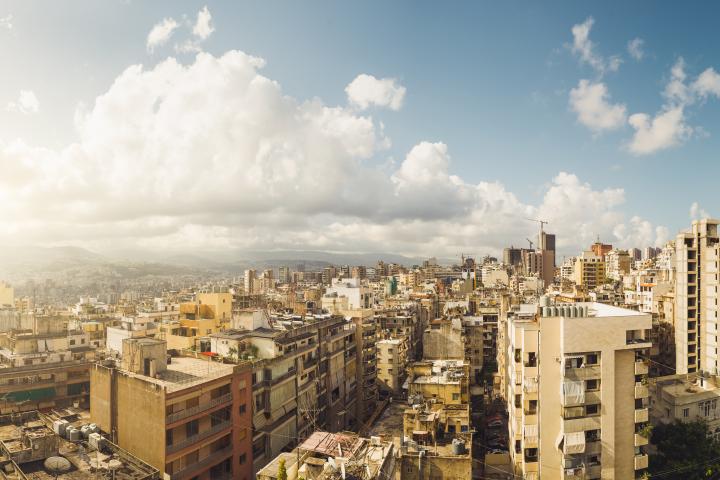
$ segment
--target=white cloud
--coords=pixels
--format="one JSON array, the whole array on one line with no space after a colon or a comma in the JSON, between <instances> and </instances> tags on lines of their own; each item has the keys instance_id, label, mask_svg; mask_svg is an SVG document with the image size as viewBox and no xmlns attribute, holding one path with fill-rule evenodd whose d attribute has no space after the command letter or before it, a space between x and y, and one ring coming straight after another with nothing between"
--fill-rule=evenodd
<instances>
[{"instance_id":1,"label":"white cloud","mask_svg":"<svg viewBox=\"0 0 720 480\"><path fill-rule=\"evenodd\" d=\"M572 26L573 43L571 47L571 51L578 56L581 62L585 63L592 67L600 76L608 72L613 72L618 70L623 60L617 54L606 59L597 52L596 46L590 39L590 33L595 20L589 16L583 23L577 24Z\"/></svg>"},{"instance_id":2,"label":"white cloud","mask_svg":"<svg viewBox=\"0 0 720 480\"><path fill-rule=\"evenodd\" d=\"M154 25L147 37L146 44L147 51L153 53L154 49L166 43L171 37L179 25L173 18L166 18Z\"/></svg>"},{"instance_id":3,"label":"white cloud","mask_svg":"<svg viewBox=\"0 0 720 480\"><path fill-rule=\"evenodd\" d=\"M578 121L594 132L599 133L606 130L610 130L619 128L625 124L626 118L626 108L624 104L613 104L609 103L609 94L606 85L600 82L593 83L585 79L579 81L578 86L570 91L570 107L578 115Z\"/></svg>"},{"instance_id":4,"label":"white cloud","mask_svg":"<svg viewBox=\"0 0 720 480\"><path fill-rule=\"evenodd\" d=\"M362 110L366 109L372 106L387 107L393 110L399 110L402 106L406 91L405 87L401 85L394 78L387 78L379 79L371 75L364 74L360 74L346 87L345 91L351 104Z\"/></svg>"},{"instance_id":5,"label":"white cloud","mask_svg":"<svg viewBox=\"0 0 720 480\"><path fill-rule=\"evenodd\" d=\"M710 95L720 98L720 75L711 66L701 73L692 85L693 91L697 93L700 97L705 98Z\"/></svg>"},{"instance_id":6,"label":"white cloud","mask_svg":"<svg viewBox=\"0 0 720 480\"><path fill-rule=\"evenodd\" d=\"M697 220L705 218L711 218L711 215L705 210L701 208L698 202L693 202L690 207L689 214L691 220Z\"/></svg>"},{"instance_id":7,"label":"white cloud","mask_svg":"<svg viewBox=\"0 0 720 480\"><path fill-rule=\"evenodd\" d=\"M643 60L645 54L644 49L644 40L640 38L634 38L628 42L627 49L628 53L631 57L637 61Z\"/></svg>"},{"instance_id":8,"label":"white cloud","mask_svg":"<svg viewBox=\"0 0 720 480\"><path fill-rule=\"evenodd\" d=\"M635 129L635 133L628 147L631 153L638 155L645 155L679 145L692 134L692 128L686 125L683 106L679 106L660 112L653 118L644 113L633 114L629 118L629 124Z\"/></svg>"},{"instance_id":9,"label":"white cloud","mask_svg":"<svg viewBox=\"0 0 720 480\"><path fill-rule=\"evenodd\" d=\"M348 107L327 105L318 99L303 101L285 94L278 82L261 75L264 60L233 50L219 57L201 52L186 66L171 57L148 70L137 64L127 68L89 108L77 114L78 141L59 150L36 147L19 141L0 145L0 203L3 207L0 228L0 245L22 237L26 243L82 245L102 252L125 248L146 248L163 252L229 248L396 252L418 255L456 256L461 251L497 253L510 242L520 243L537 229L523 218L547 218L561 248L575 252L591 243L597 234L610 239L618 225L627 225L617 242L652 241L642 220L625 219L623 189L596 189L570 173L559 173L551 182L539 203L524 203L501 183L492 181L470 182L454 174L449 146L441 142L420 142L410 149L400 165L388 171L377 166L389 141L376 121Z\"/></svg>"},{"instance_id":10,"label":"white cloud","mask_svg":"<svg viewBox=\"0 0 720 480\"><path fill-rule=\"evenodd\" d=\"M39 102L33 91L29 90L21 90L18 99L15 101L9 102L6 108L8 111L21 113L24 114L33 114L39 112Z\"/></svg>"},{"instance_id":11,"label":"white cloud","mask_svg":"<svg viewBox=\"0 0 720 480\"><path fill-rule=\"evenodd\" d=\"M198 13L196 22L193 28L193 35L197 37L201 40L206 40L215 30L212 24L212 17L206 5Z\"/></svg>"},{"instance_id":12,"label":"white cloud","mask_svg":"<svg viewBox=\"0 0 720 480\"><path fill-rule=\"evenodd\" d=\"M7 15L3 17L0 17L0 29L4 29L11 30L13 29L13 17L12 13Z\"/></svg>"}]
</instances>

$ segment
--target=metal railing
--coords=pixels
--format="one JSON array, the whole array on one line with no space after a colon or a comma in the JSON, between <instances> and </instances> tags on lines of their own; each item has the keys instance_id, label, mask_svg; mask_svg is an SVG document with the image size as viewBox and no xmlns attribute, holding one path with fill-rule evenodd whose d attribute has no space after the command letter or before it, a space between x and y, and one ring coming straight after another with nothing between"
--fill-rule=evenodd
<instances>
[{"instance_id":1,"label":"metal railing","mask_svg":"<svg viewBox=\"0 0 720 480\"><path fill-rule=\"evenodd\" d=\"M227 447L212 453L206 457L198 461L193 463L171 475L171 480L180 480L191 475L189 474L204 470L213 466L232 454L233 450L233 446L227 446Z\"/></svg>"},{"instance_id":2,"label":"metal railing","mask_svg":"<svg viewBox=\"0 0 720 480\"><path fill-rule=\"evenodd\" d=\"M167 453L173 453L195 444L224 430L232 427L232 422L228 420L221 423L209 429L191 436L177 443L167 446L166 449Z\"/></svg>"},{"instance_id":3,"label":"metal railing","mask_svg":"<svg viewBox=\"0 0 720 480\"><path fill-rule=\"evenodd\" d=\"M166 416L166 423L173 423L180 420L197 414L215 407L232 401L232 393L228 393L205 403L177 412L170 414Z\"/></svg>"}]
</instances>

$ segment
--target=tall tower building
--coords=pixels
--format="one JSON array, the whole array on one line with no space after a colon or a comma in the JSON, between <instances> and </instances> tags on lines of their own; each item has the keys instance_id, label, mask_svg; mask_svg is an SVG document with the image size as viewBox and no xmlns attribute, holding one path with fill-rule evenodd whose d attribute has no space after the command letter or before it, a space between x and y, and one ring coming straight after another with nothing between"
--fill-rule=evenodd
<instances>
[{"instance_id":1,"label":"tall tower building","mask_svg":"<svg viewBox=\"0 0 720 480\"><path fill-rule=\"evenodd\" d=\"M703 219L693 221L691 230L678 234L675 244L675 258L676 266L675 289L676 300L675 317L676 371L681 374L704 371L716 376L719 372L718 357L718 300L720 248L720 241L718 235L718 220Z\"/></svg>"},{"instance_id":2,"label":"tall tower building","mask_svg":"<svg viewBox=\"0 0 720 480\"><path fill-rule=\"evenodd\" d=\"M624 479L639 478L648 465L646 425L648 421L649 394L644 377L648 372L647 359L650 347L651 315L598 303L580 303L572 305L550 305L547 297L541 297L541 305L522 305L508 313L503 351L507 357L503 363L509 423L508 445L516 477L526 479L584 478L589 479L609 478Z\"/></svg>"}]
</instances>

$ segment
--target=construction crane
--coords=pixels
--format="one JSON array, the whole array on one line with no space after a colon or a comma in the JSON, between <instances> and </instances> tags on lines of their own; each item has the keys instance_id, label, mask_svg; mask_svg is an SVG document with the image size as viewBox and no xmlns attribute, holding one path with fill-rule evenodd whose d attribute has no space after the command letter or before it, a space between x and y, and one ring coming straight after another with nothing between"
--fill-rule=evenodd
<instances>
[{"instance_id":1,"label":"construction crane","mask_svg":"<svg viewBox=\"0 0 720 480\"><path fill-rule=\"evenodd\" d=\"M525 218L526 220L536 222L540 224L540 232L543 232L543 227L544 225L549 223L549 222L544 220L538 219Z\"/></svg>"},{"instance_id":2,"label":"construction crane","mask_svg":"<svg viewBox=\"0 0 720 480\"><path fill-rule=\"evenodd\" d=\"M528 241L530 249L531 251L533 248L533 243L530 239L526 238L527 242Z\"/></svg>"}]
</instances>

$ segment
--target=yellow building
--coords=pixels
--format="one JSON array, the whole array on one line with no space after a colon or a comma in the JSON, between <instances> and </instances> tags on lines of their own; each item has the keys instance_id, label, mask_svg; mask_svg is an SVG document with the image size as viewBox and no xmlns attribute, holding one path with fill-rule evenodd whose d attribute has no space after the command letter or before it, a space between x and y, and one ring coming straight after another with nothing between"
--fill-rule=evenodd
<instances>
[{"instance_id":1,"label":"yellow building","mask_svg":"<svg viewBox=\"0 0 720 480\"><path fill-rule=\"evenodd\" d=\"M197 293L197 304L209 306L215 318L222 323L229 323L232 317L232 294L227 292L220 293Z\"/></svg>"},{"instance_id":2,"label":"yellow building","mask_svg":"<svg viewBox=\"0 0 720 480\"><path fill-rule=\"evenodd\" d=\"M210 304L200 303L181 303L179 309L179 319L176 321L168 321L160 325L160 338L164 339L167 343L167 348L176 350L191 349L197 349L200 338L219 332L223 329L223 324L221 320L216 317L216 311L220 311L221 314L226 313L225 309L220 310Z\"/></svg>"},{"instance_id":3,"label":"yellow building","mask_svg":"<svg viewBox=\"0 0 720 480\"><path fill-rule=\"evenodd\" d=\"M15 301L14 298L14 288L10 284L0 280L0 306L14 306Z\"/></svg>"},{"instance_id":4,"label":"yellow building","mask_svg":"<svg viewBox=\"0 0 720 480\"><path fill-rule=\"evenodd\" d=\"M575 259L574 274L574 280L577 285L581 285L590 290L604 283L606 276L606 264L604 257L597 255L591 251L585 251Z\"/></svg>"}]
</instances>

